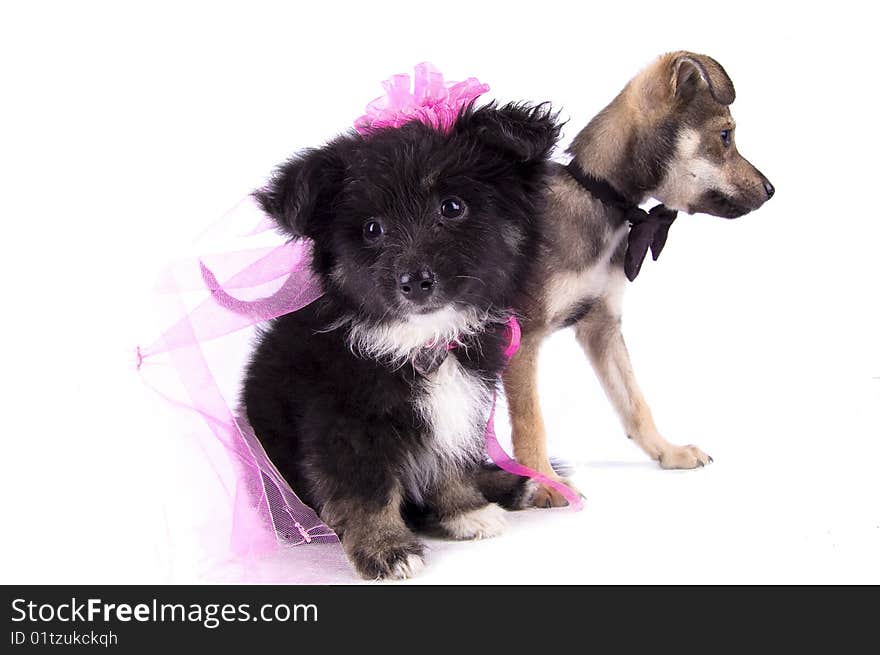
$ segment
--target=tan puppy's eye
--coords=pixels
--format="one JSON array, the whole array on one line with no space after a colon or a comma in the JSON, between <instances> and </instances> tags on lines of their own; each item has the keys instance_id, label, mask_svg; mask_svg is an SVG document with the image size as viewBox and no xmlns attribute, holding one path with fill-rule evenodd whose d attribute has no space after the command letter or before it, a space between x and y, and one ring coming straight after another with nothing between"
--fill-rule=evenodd
<instances>
[{"instance_id":1,"label":"tan puppy's eye","mask_svg":"<svg viewBox=\"0 0 880 655\"><path fill-rule=\"evenodd\" d=\"M726 147L730 146L732 141L732 130L726 129L721 131L721 138L724 145Z\"/></svg>"}]
</instances>

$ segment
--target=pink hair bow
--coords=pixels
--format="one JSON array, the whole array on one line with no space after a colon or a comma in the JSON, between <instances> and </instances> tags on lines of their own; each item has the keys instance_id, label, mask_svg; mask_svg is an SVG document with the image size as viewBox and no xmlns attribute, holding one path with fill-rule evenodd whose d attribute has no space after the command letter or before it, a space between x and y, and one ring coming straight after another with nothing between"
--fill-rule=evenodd
<instances>
[{"instance_id":1,"label":"pink hair bow","mask_svg":"<svg viewBox=\"0 0 880 655\"><path fill-rule=\"evenodd\" d=\"M441 73L430 62L416 65L413 85L408 74L395 75L382 83L387 95L377 98L368 104L365 114L355 121L355 129L363 136L375 130L390 127L398 127L415 120L445 132L449 131L460 113L478 97L489 90L489 86L472 77L457 83L445 83Z\"/></svg>"}]
</instances>

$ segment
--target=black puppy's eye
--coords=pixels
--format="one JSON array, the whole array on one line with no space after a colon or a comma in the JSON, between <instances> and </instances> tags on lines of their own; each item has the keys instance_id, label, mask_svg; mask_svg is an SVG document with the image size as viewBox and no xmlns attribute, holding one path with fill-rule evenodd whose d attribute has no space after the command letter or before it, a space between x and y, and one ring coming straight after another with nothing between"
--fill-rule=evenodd
<instances>
[{"instance_id":1,"label":"black puppy's eye","mask_svg":"<svg viewBox=\"0 0 880 655\"><path fill-rule=\"evenodd\" d=\"M726 129L721 131L721 137L722 141L725 146L729 146L731 143L732 130Z\"/></svg>"},{"instance_id":2,"label":"black puppy's eye","mask_svg":"<svg viewBox=\"0 0 880 655\"><path fill-rule=\"evenodd\" d=\"M449 219L454 219L459 218L465 214L465 205L459 198L449 198L442 201L440 205L440 212L443 217Z\"/></svg>"},{"instance_id":3,"label":"black puppy's eye","mask_svg":"<svg viewBox=\"0 0 880 655\"><path fill-rule=\"evenodd\" d=\"M384 227L379 221L371 220L364 224L363 230L364 238L368 240L374 240L380 237L384 234Z\"/></svg>"}]
</instances>

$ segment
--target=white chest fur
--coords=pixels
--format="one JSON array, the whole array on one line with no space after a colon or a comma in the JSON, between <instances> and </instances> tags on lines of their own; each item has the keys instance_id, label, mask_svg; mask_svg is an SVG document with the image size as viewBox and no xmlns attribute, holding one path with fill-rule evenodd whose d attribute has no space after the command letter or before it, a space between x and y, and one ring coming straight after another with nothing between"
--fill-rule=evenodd
<instances>
[{"instance_id":1,"label":"white chest fur","mask_svg":"<svg viewBox=\"0 0 880 655\"><path fill-rule=\"evenodd\" d=\"M489 392L481 380L464 369L454 354L450 353L439 368L427 377L424 389L417 399L417 406L431 434L430 447L443 459L459 461L471 458L480 447L480 425L487 417L490 400Z\"/></svg>"},{"instance_id":2,"label":"white chest fur","mask_svg":"<svg viewBox=\"0 0 880 655\"><path fill-rule=\"evenodd\" d=\"M423 418L426 428L426 449L410 453L402 471L403 482L409 496L416 500L421 499L424 491L441 482L450 470L465 462L480 458L483 452L483 434L491 403L491 392L477 376L471 374L460 365L454 353L450 353L439 368L429 375L415 400L417 410Z\"/></svg>"},{"instance_id":3,"label":"white chest fur","mask_svg":"<svg viewBox=\"0 0 880 655\"><path fill-rule=\"evenodd\" d=\"M607 243L602 253L591 265L579 271L569 271L558 273L551 278L546 296L546 309L552 323L557 323L565 320L579 303L592 299L605 299L609 303L611 310L619 314L621 296L625 280L622 267L611 265L611 258L628 232L628 226L622 226Z\"/></svg>"}]
</instances>

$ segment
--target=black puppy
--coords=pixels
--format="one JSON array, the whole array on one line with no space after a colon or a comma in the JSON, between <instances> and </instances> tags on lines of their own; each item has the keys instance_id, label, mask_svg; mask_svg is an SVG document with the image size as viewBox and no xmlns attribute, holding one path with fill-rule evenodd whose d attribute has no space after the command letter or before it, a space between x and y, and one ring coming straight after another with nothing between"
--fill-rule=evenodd
<instances>
[{"instance_id":1,"label":"black puppy","mask_svg":"<svg viewBox=\"0 0 880 655\"><path fill-rule=\"evenodd\" d=\"M262 334L247 372L243 397L247 416L273 462L295 490L336 531L359 573L366 578L404 578L422 568L423 547L409 526L428 527L456 539L491 537L504 527L503 509L521 508L530 487L523 479L485 466L482 437L497 377L504 364L507 313L535 258L546 163L559 131L547 106L488 106L464 110L447 134L417 121L363 135L342 135L323 148L305 151L281 166L267 187L256 193L257 200L287 234L314 240L314 270L323 283L324 295L307 308L275 320Z\"/></svg>"}]
</instances>

